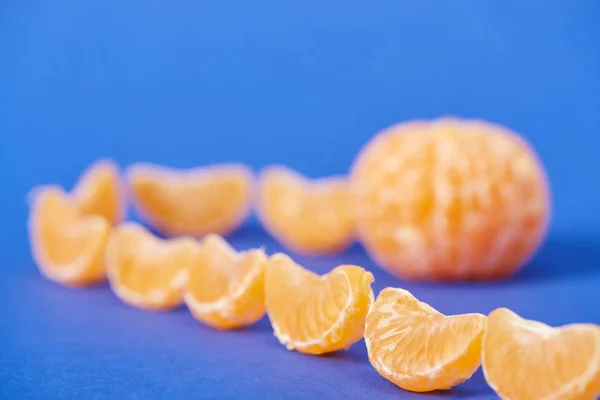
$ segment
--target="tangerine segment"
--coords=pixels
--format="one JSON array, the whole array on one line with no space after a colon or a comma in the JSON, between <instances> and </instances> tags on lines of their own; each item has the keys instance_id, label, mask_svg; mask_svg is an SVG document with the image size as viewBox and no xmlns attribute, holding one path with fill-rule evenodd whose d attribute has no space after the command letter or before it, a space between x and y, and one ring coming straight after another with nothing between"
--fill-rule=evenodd
<instances>
[{"instance_id":1,"label":"tangerine segment","mask_svg":"<svg viewBox=\"0 0 600 400\"><path fill-rule=\"evenodd\" d=\"M386 288L379 295L370 308L366 319L365 340L370 362L380 375L406 390L417 392L423 392L450 388L469 379L480 366L481 342L486 324L486 316L479 314L469 314L446 316L425 303L418 300L407 291L402 289Z\"/></svg>"},{"instance_id":2,"label":"tangerine segment","mask_svg":"<svg viewBox=\"0 0 600 400\"><path fill-rule=\"evenodd\" d=\"M265 292L267 311L277 339L289 349L309 354L321 354L348 348L363 336L365 317L373 297L371 286L374 275L360 267L351 265L338 266L327 274L321 276L305 269L283 254L277 253L271 257L266 273L265 284Z\"/></svg>"},{"instance_id":3,"label":"tangerine segment","mask_svg":"<svg viewBox=\"0 0 600 400\"><path fill-rule=\"evenodd\" d=\"M239 164L224 164L188 170L178 170L147 164L138 164L129 168L127 175L133 199L139 211L146 221L158 230L169 235L183 235L200 236L210 233L225 235L231 233L241 225L250 211L252 196L252 173L246 166Z\"/></svg>"},{"instance_id":4,"label":"tangerine segment","mask_svg":"<svg viewBox=\"0 0 600 400\"><path fill-rule=\"evenodd\" d=\"M285 167L279 166L271 166L264 170L259 179L259 193L258 206L259 216L266 229L280 242L295 252L307 254L322 254L339 252L351 244L355 236L355 226L354 211L348 183L344 177L330 177L312 181Z\"/></svg>"},{"instance_id":5,"label":"tangerine segment","mask_svg":"<svg viewBox=\"0 0 600 400\"><path fill-rule=\"evenodd\" d=\"M41 273L51 280L69 286L84 286L100 282L105 279L103 256L110 227L104 218L96 216L82 216L67 193L61 188L57 186L43 186L33 191L31 195L32 204L28 224L30 243L34 259Z\"/></svg>"},{"instance_id":6,"label":"tangerine segment","mask_svg":"<svg viewBox=\"0 0 600 400\"><path fill-rule=\"evenodd\" d=\"M186 237L168 240L163 240L155 237L138 224L132 223L125 223L114 229L110 237L106 252L106 264L110 284L114 292L123 302L134 307L155 311L172 309L182 304L182 290L186 282L189 270L198 260L198 244L193 240Z\"/></svg>"},{"instance_id":7,"label":"tangerine segment","mask_svg":"<svg viewBox=\"0 0 600 400\"><path fill-rule=\"evenodd\" d=\"M399 277L422 280L438 280L495 279L509 276L522 266L540 244L545 234L549 218L549 192L545 172L533 149L519 136L505 128L488 122L442 118L437 120L398 124L383 131L367 144L356 158L351 176L356 202L358 234L370 255L382 266Z\"/></svg>"},{"instance_id":8,"label":"tangerine segment","mask_svg":"<svg viewBox=\"0 0 600 400\"><path fill-rule=\"evenodd\" d=\"M99 215L105 217L111 225L116 225L122 221L125 213L124 196L119 169L116 164L108 160L101 160L96 162L82 174L72 192L72 196L76 204L84 215Z\"/></svg>"},{"instance_id":9,"label":"tangerine segment","mask_svg":"<svg viewBox=\"0 0 600 400\"><path fill-rule=\"evenodd\" d=\"M592 324L571 324L558 328L554 328L539 322L523 319L508 309L500 308L493 311L488 318L488 327L483 340L483 371L487 382L503 400L527 400L556 399L564 400L587 399L593 400L600 396L600 327Z\"/></svg>"},{"instance_id":10,"label":"tangerine segment","mask_svg":"<svg viewBox=\"0 0 600 400\"><path fill-rule=\"evenodd\" d=\"M234 250L227 242L217 235L211 234L203 239L198 260L190 270L189 278L185 291L184 299L193 316L201 322L218 329L232 329L241 328L252 324L259 320L265 313L264 284L264 273L269 259L261 248L240 253Z\"/></svg>"}]
</instances>

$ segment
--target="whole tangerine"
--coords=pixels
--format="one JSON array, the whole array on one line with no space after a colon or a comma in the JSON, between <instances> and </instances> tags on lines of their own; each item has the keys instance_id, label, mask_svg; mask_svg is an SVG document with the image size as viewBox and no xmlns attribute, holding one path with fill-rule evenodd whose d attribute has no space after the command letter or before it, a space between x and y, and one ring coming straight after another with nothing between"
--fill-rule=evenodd
<instances>
[{"instance_id":1,"label":"whole tangerine","mask_svg":"<svg viewBox=\"0 0 600 400\"><path fill-rule=\"evenodd\" d=\"M383 130L365 145L352 166L351 183L356 206L358 235L370 256L385 269L404 279L444 281L501 279L513 275L532 255L544 239L549 221L550 209L549 187L543 166L531 146L519 135L504 127L490 122L446 117L434 120L401 123Z\"/></svg>"}]
</instances>

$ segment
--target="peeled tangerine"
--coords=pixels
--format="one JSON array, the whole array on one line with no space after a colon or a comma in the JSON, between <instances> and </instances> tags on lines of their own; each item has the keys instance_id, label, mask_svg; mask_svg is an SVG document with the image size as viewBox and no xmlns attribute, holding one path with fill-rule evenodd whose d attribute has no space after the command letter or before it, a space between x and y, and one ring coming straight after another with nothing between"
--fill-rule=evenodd
<instances>
[{"instance_id":1,"label":"peeled tangerine","mask_svg":"<svg viewBox=\"0 0 600 400\"><path fill-rule=\"evenodd\" d=\"M356 202L358 235L370 255L382 266L399 277L420 280L484 280L508 277L517 271L541 243L549 220L549 191L544 170L533 150L521 137L505 128L488 122L443 118L433 121L419 121L395 125L380 133L366 145L355 160L351 176Z\"/></svg>"},{"instance_id":2,"label":"peeled tangerine","mask_svg":"<svg viewBox=\"0 0 600 400\"><path fill-rule=\"evenodd\" d=\"M418 300L407 291L402 289L386 288L379 295L372 305L366 318L365 341L370 362L381 375L405 390L423 392L449 388L468 380L479 367L480 363L482 337L486 326L486 316L479 314L467 314L448 316L442 314L427 304Z\"/></svg>"},{"instance_id":3,"label":"peeled tangerine","mask_svg":"<svg viewBox=\"0 0 600 400\"><path fill-rule=\"evenodd\" d=\"M115 294L125 303L134 307L154 311L168 310L180 306L183 302L183 288L186 283L189 269L197 262L198 254L198 243L192 239L185 237L174 239L164 240L154 236L138 224L127 222L118 227L111 233L106 252L106 267L110 284Z\"/></svg>"},{"instance_id":4,"label":"peeled tangerine","mask_svg":"<svg viewBox=\"0 0 600 400\"><path fill-rule=\"evenodd\" d=\"M105 274L103 256L110 229L110 225L106 219L98 215L84 215L71 198L60 186L43 186L33 191L31 195L31 207L28 225L29 237L34 259L42 274L54 281L69 286L83 286L105 281Z\"/></svg>"},{"instance_id":5,"label":"peeled tangerine","mask_svg":"<svg viewBox=\"0 0 600 400\"><path fill-rule=\"evenodd\" d=\"M338 252L348 247L355 238L354 212L347 180L342 177L330 177L312 181L287 168L280 166L272 166L264 170L259 179L259 189L258 210L261 221L267 230L282 244L295 252L307 254L324 254Z\"/></svg>"},{"instance_id":6,"label":"peeled tangerine","mask_svg":"<svg viewBox=\"0 0 600 400\"><path fill-rule=\"evenodd\" d=\"M539 322L523 319L508 309L500 308L489 314L488 327L483 340L483 370L487 382L503 400L542 400L546 399L567 400L594 400L600 396L600 327L592 324L571 324L556 329Z\"/></svg>"},{"instance_id":7,"label":"peeled tangerine","mask_svg":"<svg viewBox=\"0 0 600 400\"><path fill-rule=\"evenodd\" d=\"M251 208L253 175L246 166L239 164L223 164L187 170L177 170L150 164L137 164L129 168L127 175L132 196L138 211L148 224L168 235L176 236L180 235L201 236L210 233L225 235L233 232L243 223Z\"/></svg>"},{"instance_id":8,"label":"peeled tangerine","mask_svg":"<svg viewBox=\"0 0 600 400\"><path fill-rule=\"evenodd\" d=\"M185 302L195 318L208 325L218 329L233 329L247 326L259 320L265 314L264 273L269 259L261 248L239 253L232 248L227 242L217 235L212 234L205 237L202 242L198 259L191 269L188 282L185 288Z\"/></svg>"},{"instance_id":9,"label":"peeled tangerine","mask_svg":"<svg viewBox=\"0 0 600 400\"><path fill-rule=\"evenodd\" d=\"M284 254L278 253L271 257L266 273L265 282L265 293L267 312L276 336L280 342L289 349L309 354L321 354L348 348L363 337L364 320L373 296L371 285L373 278L372 274L357 266L349 265L338 266L327 274L320 276L301 267Z\"/></svg>"}]
</instances>

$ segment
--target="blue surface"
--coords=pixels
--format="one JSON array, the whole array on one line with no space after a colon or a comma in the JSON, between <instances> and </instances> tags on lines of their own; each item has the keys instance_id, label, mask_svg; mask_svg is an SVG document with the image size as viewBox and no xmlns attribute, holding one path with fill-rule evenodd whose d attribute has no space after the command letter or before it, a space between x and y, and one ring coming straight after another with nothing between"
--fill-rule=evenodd
<instances>
[{"instance_id":1,"label":"blue surface","mask_svg":"<svg viewBox=\"0 0 600 400\"><path fill-rule=\"evenodd\" d=\"M223 161L244 161L257 169L271 163L284 163L310 176L346 172L356 152L375 131L399 120L448 114L485 118L511 126L531 140L547 166L553 192L554 215L549 239L540 253L518 277L507 284L438 285L404 284L379 271L357 246L340 257L298 258L307 266L321 273L342 262L361 264L375 272L375 288L402 285L444 312L488 311L505 305L527 317L554 324L582 321L600 322L600 63L600 1L460 2L407 1L343 2L309 0L295 3L272 1L69 1L55 2L5 0L0 3L0 154L1 210L0 317L0 399L115 398L256 398L267 399L342 398L346 399L495 398L480 373L450 393L421 396L402 391L379 376L368 363L362 341L345 354L326 357L310 357L286 351L271 334L267 320L243 332L217 333L195 322L185 310L162 314L145 313L121 305L106 286L81 291L62 288L40 278L31 260L25 232L26 193L34 184L56 182L70 187L79 173L98 157L112 157L122 164L147 160L180 168ZM269 252L280 249L252 222L231 240L239 248L265 244Z\"/></svg>"}]
</instances>

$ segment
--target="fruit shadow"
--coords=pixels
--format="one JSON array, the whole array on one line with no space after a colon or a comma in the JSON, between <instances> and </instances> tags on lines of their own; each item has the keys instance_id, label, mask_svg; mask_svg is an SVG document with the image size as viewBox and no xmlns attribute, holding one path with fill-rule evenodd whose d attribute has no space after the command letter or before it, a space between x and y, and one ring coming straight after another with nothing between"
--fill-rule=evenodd
<instances>
[{"instance_id":1,"label":"fruit shadow","mask_svg":"<svg viewBox=\"0 0 600 400\"><path fill-rule=\"evenodd\" d=\"M550 236L539 251L527 264L512 280L516 282L544 281L549 280L558 280L570 277L588 277L600 275L600 238L582 235L569 235L564 234Z\"/></svg>"},{"instance_id":2,"label":"fruit shadow","mask_svg":"<svg viewBox=\"0 0 600 400\"><path fill-rule=\"evenodd\" d=\"M400 284L411 287L434 287L475 288L481 285L501 285L553 281L558 281L570 278L577 278L596 277L600 276L600 237L595 237L591 235L577 234L555 234L548 237L542 246L518 273L512 277L492 282L470 281L446 283L442 282L428 282L400 280L377 267L359 244L355 245L339 256L336 262L361 265L375 273L376 279L375 287L396 286Z\"/></svg>"},{"instance_id":3,"label":"fruit shadow","mask_svg":"<svg viewBox=\"0 0 600 400\"><path fill-rule=\"evenodd\" d=\"M323 359L332 360L341 360L345 362L348 362L364 364L369 364L368 356L364 340L360 340L360 341L351 346L348 350L341 350L333 352L320 355L318 357Z\"/></svg>"},{"instance_id":4,"label":"fruit shadow","mask_svg":"<svg viewBox=\"0 0 600 400\"><path fill-rule=\"evenodd\" d=\"M472 377L465 382L459 385L446 390L436 390L428 392L412 392L402 389L393 383L380 376L373 369L373 373L377 374L377 378L384 382L377 385L377 389L384 393L395 393L399 395L404 395L400 398L415 399L462 399L495 397L493 390L489 387L485 381L481 368L479 368Z\"/></svg>"}]
</instances>

